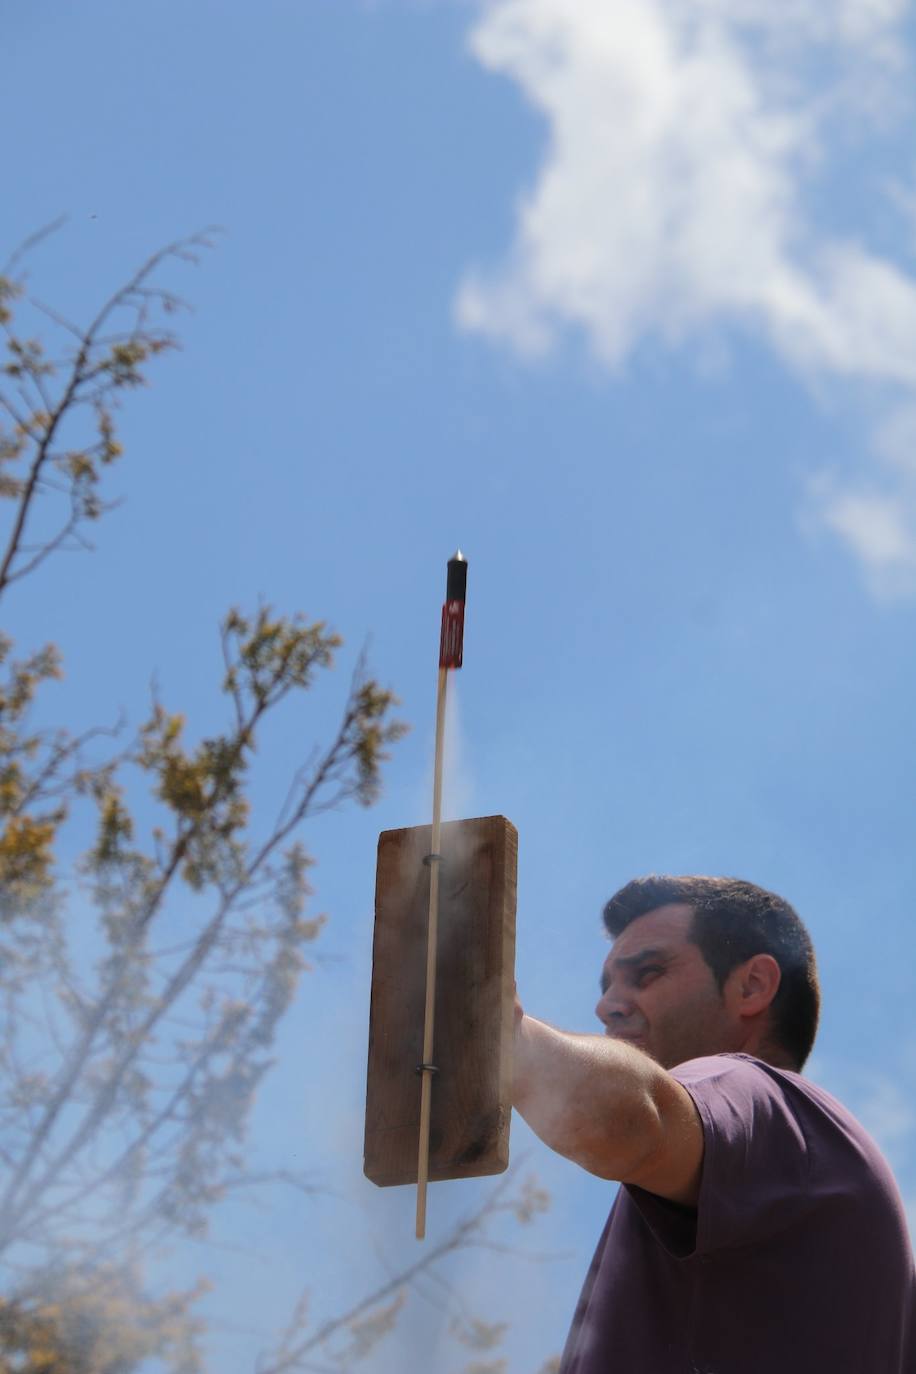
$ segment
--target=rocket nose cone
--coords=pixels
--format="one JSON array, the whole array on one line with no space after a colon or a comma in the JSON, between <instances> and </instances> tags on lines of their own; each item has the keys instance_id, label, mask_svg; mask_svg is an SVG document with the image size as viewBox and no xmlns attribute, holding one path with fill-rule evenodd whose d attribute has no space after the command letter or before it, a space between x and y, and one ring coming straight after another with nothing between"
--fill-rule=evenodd
<instances>
[{"instance_id":1,"label":"rocket nose cone","mask_svg":"<svg viewBox=\"0 0 916 1374\"><path fill-rule=\"evenodd\" d=\"M458 601L463 603L466 599L466 590L468 570L468 562L459 548L449 561L447 571L447 602Z\"/></svg>"}]
</instances>

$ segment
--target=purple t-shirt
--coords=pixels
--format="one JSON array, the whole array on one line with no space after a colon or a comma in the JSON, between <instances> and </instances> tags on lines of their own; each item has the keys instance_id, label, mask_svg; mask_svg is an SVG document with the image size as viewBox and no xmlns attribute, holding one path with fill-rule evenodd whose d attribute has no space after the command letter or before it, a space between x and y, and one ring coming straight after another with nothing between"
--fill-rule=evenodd
<instances>
[{"instance_id":1,"label":"purple t-shirt","mask_svg":"<svg viewBox=\"0 0 916 1374\"><path fill-rule=\"evenodd\" d=\"M561 1374L916 1374L916 1271L902 1203L890 1169L873 1140L839 1102L806 1079L743 1054L694 1059L671 1071L694 1099L704 1128L705 1151L697 1210L681 1207L633 1186L620 1187L586 1279L561 1364Z\"/></svg>"}]
</instances>

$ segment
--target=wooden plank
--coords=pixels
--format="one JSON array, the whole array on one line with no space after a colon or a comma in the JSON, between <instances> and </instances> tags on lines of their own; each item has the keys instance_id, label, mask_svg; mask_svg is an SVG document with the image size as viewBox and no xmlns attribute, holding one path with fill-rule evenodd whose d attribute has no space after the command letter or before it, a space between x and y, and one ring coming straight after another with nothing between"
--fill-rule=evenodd
<instances>
[{"instance_id":1,"label":"wooden plank","mask_svg":"<svg viewBox=\"0 0 916 1374\"><path fill-rule=\"evenodd\" d=\"M442 825L434 1061L438 1069L432 1088L429 1180L436 1181L501 1173L508 1165L511 1109L517 848L517 831L505 817L495 816L446 823ZM379 1186L416 1183L422 1048L429 868L423 861L430 848L431 826L381 832L378 848L364 1155L364 1174Z\"/></svg>"}]
</instances>

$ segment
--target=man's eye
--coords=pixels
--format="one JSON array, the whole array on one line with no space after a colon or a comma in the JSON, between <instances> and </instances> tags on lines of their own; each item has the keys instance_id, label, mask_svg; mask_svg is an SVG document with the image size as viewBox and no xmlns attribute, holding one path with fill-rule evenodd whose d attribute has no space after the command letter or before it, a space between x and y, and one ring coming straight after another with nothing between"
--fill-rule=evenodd
<instances>
[{"instance_id":1,"label":"man's eye","mask_svg":"<svg viewBox=\"0 0 916 1374\"><path fill-rule=\"evenodd\" d=\"M650 974L653 976L662 973L661 966L643 966L639 971L637 977L638 982L642 984Z\"/></svg>"}]
</instances>

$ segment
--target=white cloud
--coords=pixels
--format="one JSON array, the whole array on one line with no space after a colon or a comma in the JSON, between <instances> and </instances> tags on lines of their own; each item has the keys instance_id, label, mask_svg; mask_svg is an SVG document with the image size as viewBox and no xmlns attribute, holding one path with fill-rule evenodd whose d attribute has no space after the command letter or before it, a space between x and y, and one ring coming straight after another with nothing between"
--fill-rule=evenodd
<instances>
[{"instance_id":1,"label":"white cloud","mask_svg":"<svg viewBox=\"0 0 916 1374\"><path fill-rule=\"evenodd\" d=\"M894 1172L903 1200L912 1238L916 1244L916 1195L912 1165L914 1143L916 1139L916 1108L913 1104L913 1059L911 1045L900 1057L896 1074L869 1074L862 1066L852 1066L847 1062L824 1060L816 1054L806 1071L811 1080L822 1085L848 1107L877 1143Z\"/></svg>"},{"instance_id":2,"label":"white cloud","mask_svg":"<svg viewBox=\"0 0 916 1374\"><path fill-rule=\"evenodd\" d=\"M916 1113L909 1095L896 1080L878 1077L872 1081L858 1107L858 1118L878 1143L890 1162L898 1166L907 1159L910 1145L916 1133Z\"/></svg>"},{"instance_id":3,"label":"white cloud","mask_svg":"<svg viewBox=\"0 0 916 1374\"><path fill-rule=\"evenodd\" d=\"M876 491L847 489L838 491L824 500L821 512L824 522L838 534L843 537L864 562L878 574L912 565L916 571L916 560L913 549L913 534L897 499Z\"/></svg>"},{"instance_id":4,"label":"white cloud","mask_svg":"<svg viewBox=\"0 0 916 1374\"><path fill-rule=\"evenodd\" d=\"M839 538L861 563L871 589L880 600L916 596L916 404L904 403L891 408L883 420L875 426L871 444L873 463L867 476L839 481L833 473L821 471L808 486L816 521Z\"/></svg>"},{"instance_id":5,"label":"white cloud","mask_svg":"<svg viewBox=\"0 0 916 1374\"><path fill-rule=\"evenodd\" d=\"M888 466L896 470L899 475L916 480L916 402L898 408L887 417L877 430L874 443L876 452Z\"/></svg>"},{"instance_id":6,"label":"white cloud","mask_svg":"<svg viewBox=\"0 0 916 1374\"><path fill-rule=\"evenodd\" d=\"M898 110L908 88L904 32L908 0L643 0L491 0L472 33L472 50L485 67L513 78L548 121L547 150L535 184L519 205L515 240L501 265L468 271L455 299L458 323L530 354L545 354L566 327L578 328L606 367L618 370L641 341L654 338L672 347L724 325L764 336L788 366L808 377L860 380L898 393L916 391L916 278L861 243L822 230L809 208L807 191L816 173L831 171L833 154L865 139L869 122ZM916 488L885 462L881 493L833 488L820 517L864 563L905 581L916 558Z\"/></svg>"},{"instance_id":7,"label":"white cloud","mask_svg":"<svg viewBox=\"0 0 916 1374\"><path fill-rule=\"evenodd\" d=\"M898 29L906 14L909 0L834 0L828 7L819 0L791 0L788 4L773 0L699 0L699 7L718 16L751 26L791 42L804 41L836 46L853 45L875 59L894 62L899 59Z\"/></svg>"}]
</instances>

